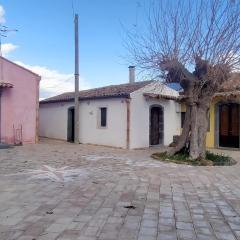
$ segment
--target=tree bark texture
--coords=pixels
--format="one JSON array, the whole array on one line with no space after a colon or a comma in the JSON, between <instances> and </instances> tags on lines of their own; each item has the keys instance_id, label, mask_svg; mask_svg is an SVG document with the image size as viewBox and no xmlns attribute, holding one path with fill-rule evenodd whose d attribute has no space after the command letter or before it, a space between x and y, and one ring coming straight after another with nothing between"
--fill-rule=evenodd
<instances>
[{"instance_id":1,"label":"tree bark texture","mask_svg":"<svg viewBox=\"0 0 240 240\"><path fill-rule=\"evenodd\" d=\"M209 113L209 109L210 101L209 103L201 104L190 104L186 106L187 108L185 116L185 119L182 131L182 133L176 146L169 151L169 155L173 155L181 151L185 148L185 149L189 149L189 154L190 158L194 159L201 158L205 158L206 152L206 137L208 129Z\"/></svg>"}]
</instances>

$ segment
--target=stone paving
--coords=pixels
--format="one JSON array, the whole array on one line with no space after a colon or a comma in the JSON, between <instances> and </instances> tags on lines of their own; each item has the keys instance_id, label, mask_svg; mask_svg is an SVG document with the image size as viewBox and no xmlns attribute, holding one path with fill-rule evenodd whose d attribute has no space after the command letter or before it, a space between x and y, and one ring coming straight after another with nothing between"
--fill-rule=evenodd
<instances>
[{"instance_id":1,"label":"stone paving","mask_svg":"<svg viewBox=\"0 0 240 240\"><path fill-rule=\"evenodd\" d=\"M40 144L21 147L5 150L0 150L0 240L118 240L157 240L196 239L203 240L218 239L225 240L240 239L240 164L229 167L195 167L163 163L154 160L149 157L151 153L160 149L137 150L131 151L103 147L83 145L76 145L58 141L43 140ZM239 151L234 152L224 152L232 155L235 159L240 161Z\"/></svg>"}]
</instances>

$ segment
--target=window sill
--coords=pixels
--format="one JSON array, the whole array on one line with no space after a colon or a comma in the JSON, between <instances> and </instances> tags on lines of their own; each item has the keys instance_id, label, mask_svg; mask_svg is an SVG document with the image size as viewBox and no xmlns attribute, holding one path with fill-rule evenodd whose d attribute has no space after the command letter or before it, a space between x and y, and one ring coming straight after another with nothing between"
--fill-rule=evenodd
<instances>
[{"instance_id":1,"label":"window sill","mask_svg":"<svg viewBox=\"0 0 240 240\"><path fill-rule=\"evenodd\" d=\"M98 126L97 129L107 129L107 127L104 127Z\"/></svg>"}]
</instances>

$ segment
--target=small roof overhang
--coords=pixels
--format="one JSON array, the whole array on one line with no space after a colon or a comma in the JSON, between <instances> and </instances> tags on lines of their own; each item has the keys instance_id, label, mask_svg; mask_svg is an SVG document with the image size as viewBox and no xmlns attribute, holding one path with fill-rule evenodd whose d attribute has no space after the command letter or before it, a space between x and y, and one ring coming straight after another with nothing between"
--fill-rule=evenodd
<instances>
[{"instance_id":1,"label":"small roof overhang","mask_svg":"<svg viewBox=\"0 0 240 240\"><path fill-rule=\"evenodd\" d=\"M143 93L144 97L147 99L160 99L171 100L178 101L180 100L179 96L175 96L162 94L148 93Z\"/></svg>"},{"instance_id":2,"label":"small roof overhang","mask_svg":"<svg viewBox=\"0 0 240 240\"><path fill-rule=\"evenodd\" d=\"M6 82L0 82L0 88L13 88L13 84Z\"/></svg>"},{"instance_id":3,"label":"small roof overhang","mask_svg":"<svg viewBox=\"0 0 240 240\"><path fill-rule=\"evenodd\" d=\"M219 92L214 95L214 97L233 97L240 96L240 91L236 90L234 91L229 91L223 92Z\"/></svg>"},{"instance_id":4,"label":"small roof overhang","mask_svg":"<svg viewBox=\"0 0 240 240\"><path fill-rule=\"evenodd\" d=\"M186 99L186 96L182 95L178 96L174 96L161 94L149 93L145 93L142 95L144 95L146 99L160 99L173 100L177 102L184 102L184 99ZM240 96L240 92L239 90L235 90L235 91L222 92L218 92L214 94L213 98L218 97L228 98L232 98Z\"/></svg>"}]
</instances>

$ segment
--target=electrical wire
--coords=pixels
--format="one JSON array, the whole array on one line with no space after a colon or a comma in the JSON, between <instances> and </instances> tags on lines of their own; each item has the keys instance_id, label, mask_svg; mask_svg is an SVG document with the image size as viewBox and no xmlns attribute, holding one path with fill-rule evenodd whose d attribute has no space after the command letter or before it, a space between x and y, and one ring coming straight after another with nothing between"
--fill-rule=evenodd
<instances>
[{"instance_id":1,"label":"electrical wire","mask_svg":"<svg viewBox=\"0 0 240 240\"><path fill-rule=\"evenodd\" d=\"M74 1L75 0L71 0L72 9L73 19L75 15Z\"/></svg>"}]
</instances>

